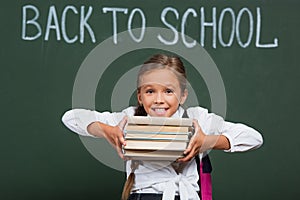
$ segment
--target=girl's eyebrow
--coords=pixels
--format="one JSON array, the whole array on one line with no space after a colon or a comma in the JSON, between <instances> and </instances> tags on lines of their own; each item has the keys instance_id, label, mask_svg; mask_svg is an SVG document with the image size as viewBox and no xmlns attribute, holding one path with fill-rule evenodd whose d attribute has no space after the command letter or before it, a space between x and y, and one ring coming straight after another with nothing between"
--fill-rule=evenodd
<instances>
[{"instance_id":1,"label":"girl's eyebrow","mask_svg":"<svg viewBox=\"0 0 300 200\"><path fill-rule=\"evenodd\" d=\"M143 88L148 87L153 87L153 85L151 84L144 84L139 87L145 87Z\"/></svg>"},{"instance_id":2,"label":"girl's eyebrow","mask_svg":"<svg viewBox=\"0 0 300 200\"><path fill-rule=\"evenodd\" d=\"M176 88L173 84L169 83L171 84L166 84L163 86L167 87Z\"/></svg>"},{"instance_id":3,"label":"girl's eyebrow","mask_svg":"<svg viewBox=\"0 0 300 200\"><path fill-rule=\"evenodd\" d=\"M164 84L157 83L157 84L167 88L171 87L169 88L177 88L173 85L175 84L170 83ZM143 88L148 87L153 87L155 83L145 83L147 84L143 84L139 87L145 87Z\"/></svg>"}]
</instances>

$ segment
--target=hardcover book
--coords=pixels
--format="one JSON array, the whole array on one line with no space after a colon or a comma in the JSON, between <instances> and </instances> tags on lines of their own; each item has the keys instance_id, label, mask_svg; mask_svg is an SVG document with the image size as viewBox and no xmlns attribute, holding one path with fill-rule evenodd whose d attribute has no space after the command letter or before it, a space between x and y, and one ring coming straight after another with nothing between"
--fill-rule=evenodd
<instances>
[{"instance_id":1,"label":"hardcover book","mask_svg":"<svg viewBox=\"0 0 300 200\"><path fill-rule=\"evenodd\" d=\"M123 150L124 156L130 159L141 160L175 160L183 156L183 152L187 147L193 132L192 124L192 120L187 118L175 118L157 117L153 117L133 116L128 118L128 122L124 130L126 143L126 146L123 146Z\"/></svg>"}]
</instances>

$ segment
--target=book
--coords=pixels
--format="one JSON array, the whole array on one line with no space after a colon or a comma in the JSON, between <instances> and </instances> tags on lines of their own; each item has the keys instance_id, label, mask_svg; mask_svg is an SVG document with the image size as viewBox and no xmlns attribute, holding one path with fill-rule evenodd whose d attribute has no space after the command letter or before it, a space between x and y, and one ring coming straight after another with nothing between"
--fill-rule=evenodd
<instances>
[{"instance_id":1,"label":"book","mask_svg":"<svg viewBox=\"0 0 300 200\"><path fill-rule=\"evenodd\" d=\"M190 138L190 135L186 134L169 134L151 133L149 132L145 133L138 131L139 132L131 131L127 131L126 134L125 139L128 140L163 140L167 140L171 141L174 140L179 141L188 142Z\"/></svg>"},{"instance_id":2,"label":"book","mask_svg":"<svg viewBox=\"0 0 300 200\"><path fill-rule=\"evenodd\" d=\"M152 117L137 116L128 117L127 124L124 129L126 144L126 146L123 146L123 150L124 156L130 159L143 160L164 160L173 161L183 156L183 152L187 147L190 139L193 133L192 123L192 119L182 118Z\"/></svg>"},{"instance_id":3,"label":"book","mask_svg":"<svg viewBox=\"0 0 300 200\"><path fill-rule=\"evenodd\" d=\"M183 152L186 148L188 144L188 142L185 142L173 140L169 141L163 140L155 140L150 141L146 140L126 140L126 146L122 147L126 150L126 149L145 150L160 150L177 151L181 151Z\"/></svg>"},{"instance_id":4,"label":"book","mask_svg":"<svg viewBox=\"0 0 300 200\"><path fill-rule=\"evenodd\" d=\"M181 151L164 151L154 150L156 151L150 150L124 150L124 153L127 158L137 160L157 160L172 161L176 160L176 159L184 157L183 152Z\"/></svg>"},{"instance_id":5,"label":"book","mask_svg":"<svg viewBox=\"0 0 300 200\"><path fill-rule=\"evenodd\" d=\"M172 133L176 133L180 134L181 133L185 133L191 131L191 128L187 126L176 126L164 125L166 126L160 125L138 125L128 124L125 129L127 131L140 131L145 132L158 133L167 133L171 132Z\"/></svg>"},{"instance_id":6,"label":"book","mask_svg":"<svg viewBox=\"0 0 300 200\"><path fill-rule=\"evenodd\" d=\"M191 127L192 125L192 119L186 118L179 118L161 117L157 117L139 116L129 116L127 121L129 125L130 124L134 124L139 125L145 124L148 125L175 126L186 126Z\"/></svg>"}]
</instances>

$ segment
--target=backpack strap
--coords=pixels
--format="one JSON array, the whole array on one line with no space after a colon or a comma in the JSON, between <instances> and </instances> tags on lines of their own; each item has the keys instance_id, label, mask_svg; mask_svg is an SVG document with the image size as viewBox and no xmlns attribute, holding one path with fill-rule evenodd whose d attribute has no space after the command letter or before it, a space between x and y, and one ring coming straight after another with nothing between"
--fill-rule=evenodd
<instances>
[{"instance_id":1,"label":"backpack strap","mask_svg":"<svg viewBox=\"0 0 300 200\"><path fill-rule=\"evenodd\" d=\"M198 184L200 189L199 195L201 199L202 200L212 200L212 181L211 177L212 167L208 154L207 154L200 160L199 154L195 156L195 160L197 165L197 169L199 176ZM182 118L189 118L187 114L186 109L183 114Z\"/></svg>"}]
</instances>

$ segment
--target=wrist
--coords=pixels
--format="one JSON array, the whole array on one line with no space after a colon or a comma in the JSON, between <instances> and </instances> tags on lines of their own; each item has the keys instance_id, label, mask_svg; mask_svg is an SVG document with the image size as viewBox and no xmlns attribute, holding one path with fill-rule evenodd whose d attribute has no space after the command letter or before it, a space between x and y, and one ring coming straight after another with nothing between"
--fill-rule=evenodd
<instances>
[{"instance_id":1,"label":"wrist","mask_svg":"<svg viewBox=\"0 0 300 200\"><path fill-rule=\"evenodd\" d=\"M88 125L87 129L88 133L94 136L99 137L106 137L106 134L109 133L111 126L104 124L100 122L96 121L97 122L94 122L89 125Z\"/></svg>"},{"instance_id":2,"label":"wrist","mask_svg":"<svg viewBox=\"0 0 300 200\"><path fill-rule=\"evenodd\" d=\"M230 144L228 138L223 135L209 135L207 140L208 141L209 149L223 150L227 150L230 149Z\"/></svg>"},{"instance_id":3,"label":"wrist","mask_svg":"<svg viewBox=\"0 0 300 200\"><path fill-rule=\"evenodd\" d=\"M214 135L203 135L201 138L202 143L201 148L201 152L202 152L213 149L215 145L216 137L215 139Z\"/></svg>"}]
</instances>

